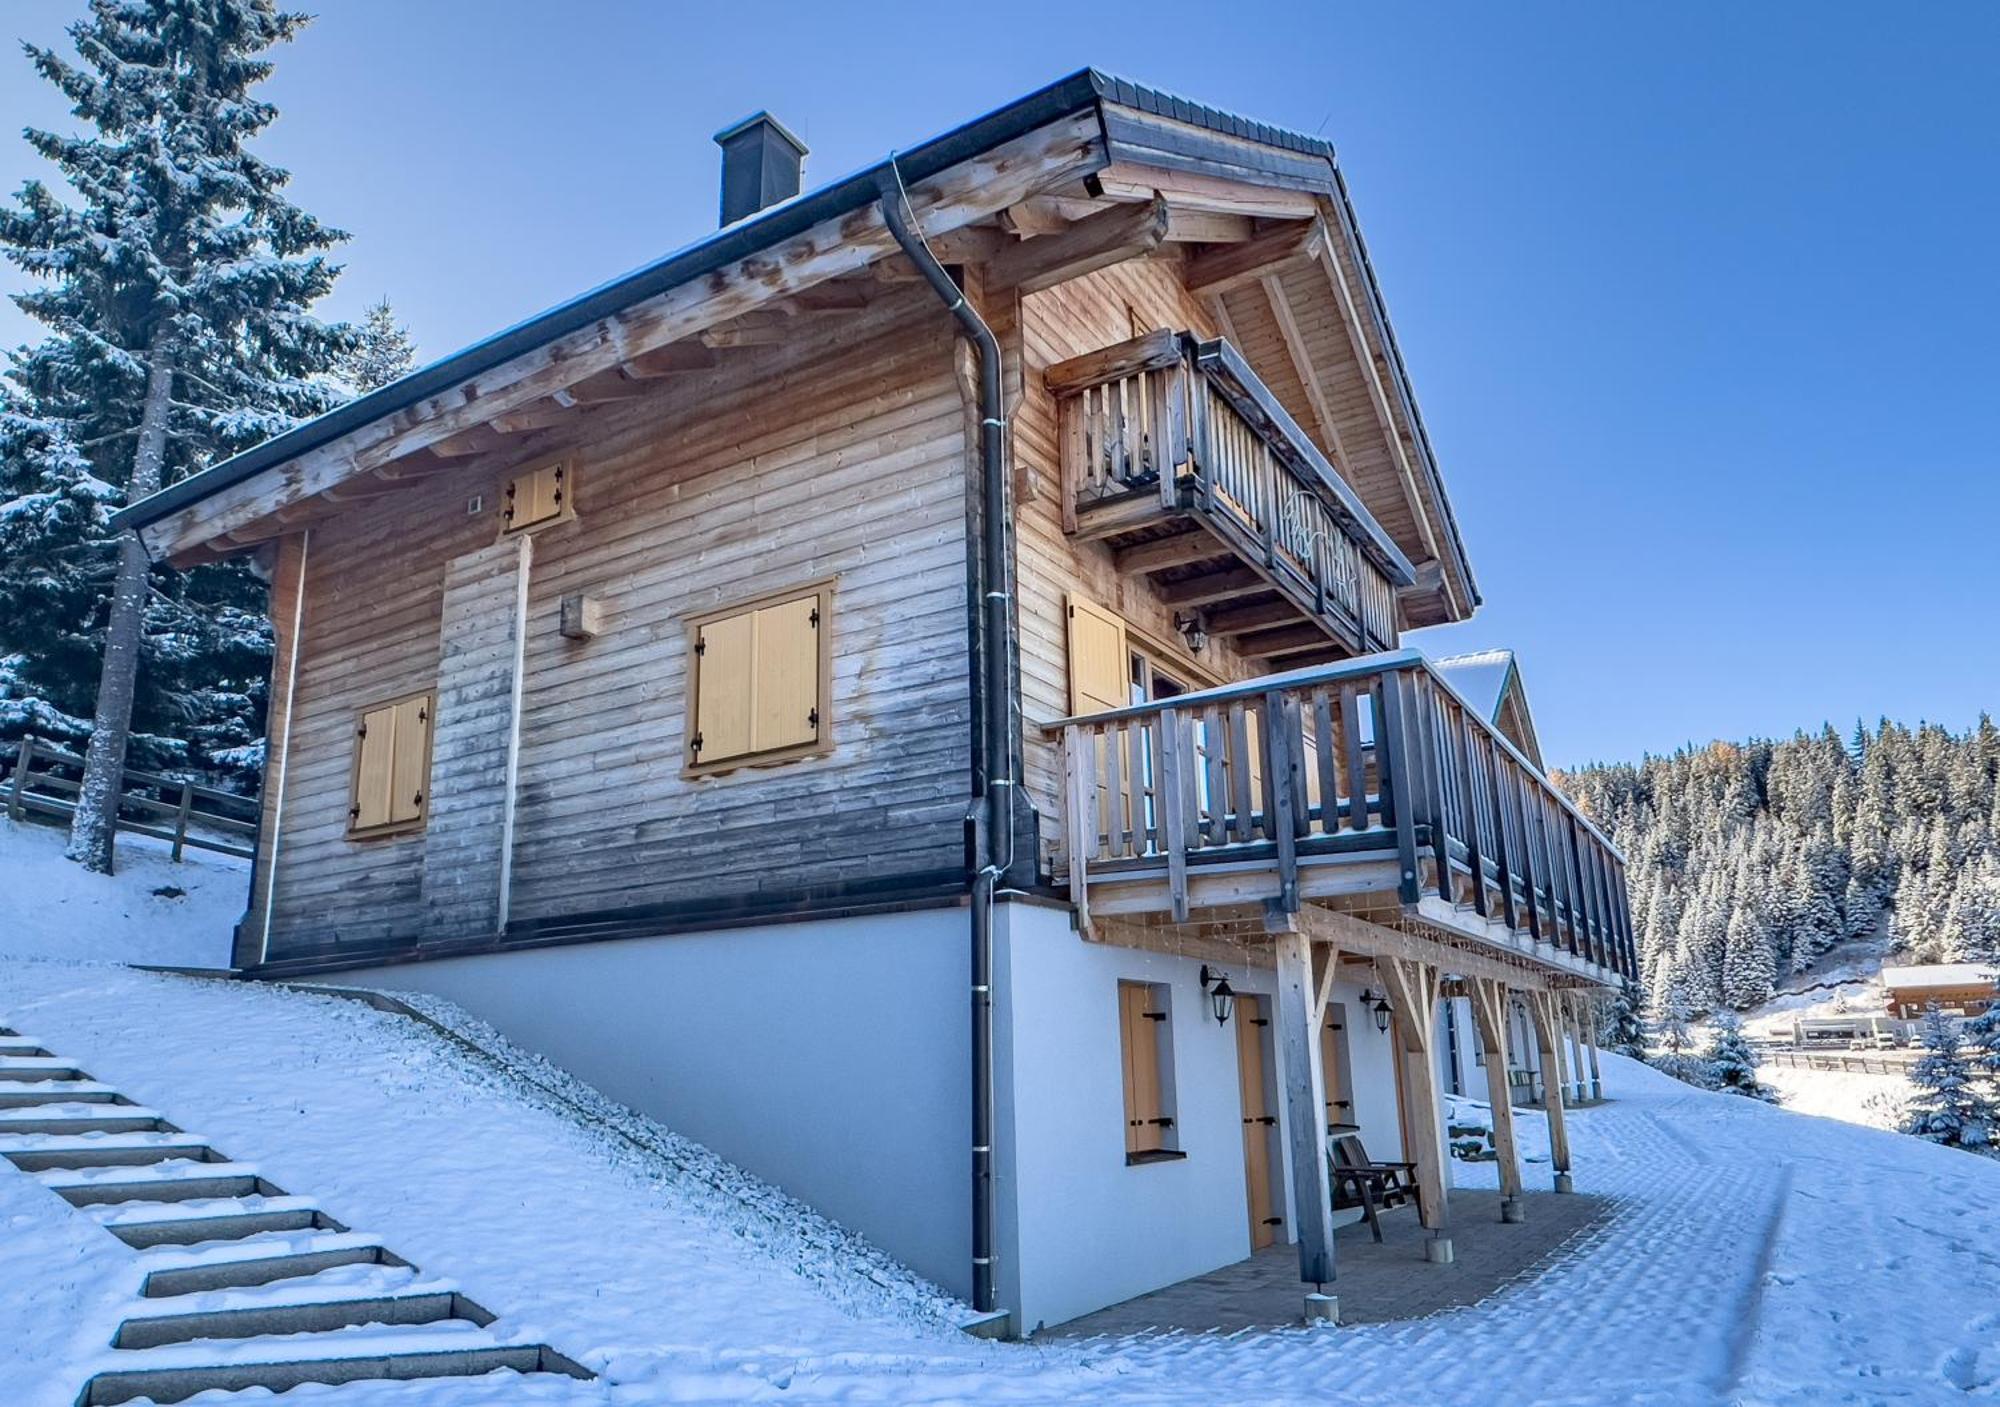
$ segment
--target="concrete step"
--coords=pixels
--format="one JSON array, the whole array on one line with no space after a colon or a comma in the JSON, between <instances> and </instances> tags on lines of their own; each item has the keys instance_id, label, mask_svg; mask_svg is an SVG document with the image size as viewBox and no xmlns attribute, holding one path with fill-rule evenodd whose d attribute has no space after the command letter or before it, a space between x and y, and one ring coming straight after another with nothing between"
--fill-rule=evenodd
<instances>
[{"instance_id":1,"label":"concrete step","mask_svg":"<svg viewBox=\"0 0 2000 1407\"><path fill-rule=\"evenodd\" d=\"M142 1132L146 1131L179 1132L158 1111L136 1105L115 1105L67 1103L21 1108L0 1108L0 1134L65 1134Z\"/></svg>"},{"instance_id":2,"label":"concrete step","mask_svg":"<svg viewBox=\"0 0 2000 1407\"><path fill-rule=\"evenodd\" d=\"M119 1104L128 1103L114 1087L89 1080L44 1079L37 1081L0 1083L0 1109L21 1108L57 1104Z\"/></svg>"},{"instance_id":3,"label":"concrete step","mask_svg":"<svg viewBox=\"0 0 2000 1407\"><path fill-rule=\"evenodd\" d=\"M362 1290L342 1295L306 1283L282 1300L181 1313L150 1314L125 1320L113 1337L114 1349L145 1349L178 1342L323 1332L363 1325L404 1326L463 1320L481 1327L493 1322L491 1313L452 1290L409 1289L393 1293L372 1293Z\"/></svg>"},{"instance_id":4,"label":"concrete step","mask_svg":"<svg viewBox=\"0 0 2000 1407\"><path fill-rule=\"evenodd\" d=\"M506 1369L521 1374L556 1374L572 1378L590 1378L587 1370L543 1344L497 1342L473 1324L449 1322L411 1327L336 1331L294 1341L257 1339L226 1346L196 1342L114 1355L126 1360L90 1378L79 1398L79 1407L114 1407L140 1398L158 1404L176 1403L203 1392L263 1388L275 1394L303 1384L340 1384L359 1381L476 1377ZM214 1350L218 1361L203 1361L196 1355Z\"/></svg>"},{"instance_id":5,"label":"concrete step","mask_svg":"<svg viewBox=\"0 0 2000 1407\"><path fill-rule=\"evenodd\" d=\"M285 1196L252 1196L233 1199L206 1199L181 1202L127 1202L87 1208L109 1232L136 1249L161 1245L191 1245L218 1240L234 1240L262 1232L320 1230L344 1231L348 1229L324 1214L308 1198Z\"/></svg>"},{"instance_id":6,"label":"concrete step","mask_svg":"<svg viewBox=\"0 0 2000 1407\"><path fill-rule=\"evenodd\" d=\"M409 1263L376 1243L371 1236L349 1232L305 1232L266 1234L191 1250L165 1246L144 1252L147 1269L140 1293L147 1298L165 1298L223 1289L255 1287L282 1280L314 1276L336 1267L371 1266L409 1269Z\"/></svg>"},{"instance_id":7,"label":"concrete step","mask_svg":"<svg viewBox=\"0 0 2000 1407\"><path fill-rule=\"evenodd\" d=\"M74 1063L59 1057L40 1055L29 1056L11 1054L0 1046L0 1081L8 1082L54 1080L79 1080L87 1077Z\"/></svg>"},{"instance_id":8,"label":"concrete step","mask_svg":"<svg viewBox=\"0 0 2000 1407\"><path fill-rule=\"evenodd\" d=\"M122 1166L136 1166L176 1159L216 1162L226 1161L199 1136L182 1133L139 1132L135 1133L91 1133L72 1135L0 1134L0 1154L24 1172Z\"/></svg>"},{"instance_id":9,"label":"concrete step","mask_svg":"<svg viewBox=\"0 0 2000 1407\"><path fill-rule=\"evenodd\" d=\"M280 1189L262 1179L254 1166L234 1163L211 1163L178 1160L131 1167L54 1170L37 1174L37 1179L75 1206L139 1202L178 1202L194 1200L283 1195Z\"/></svg>"}]
</instances>

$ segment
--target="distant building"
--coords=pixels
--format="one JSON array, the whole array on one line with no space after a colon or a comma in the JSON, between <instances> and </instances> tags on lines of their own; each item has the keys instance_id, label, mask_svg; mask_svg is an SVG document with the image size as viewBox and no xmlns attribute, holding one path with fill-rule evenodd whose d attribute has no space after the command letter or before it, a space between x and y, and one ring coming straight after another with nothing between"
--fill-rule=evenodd
<instances>
[{"instance_id":1,"label":"distant building","mask_svg":"<svg viewBox=\"0 0 2000 1407\"><path fill-rule=\"evenodd\" d=\"M1955 963L1883 968L1881 973L1887 1009L1891 1014L1907 1021L1922 1018L1929 1004L1934 1003L1948 1016L1971 1017L1984 1013L1996 1000L1996 971L1990 966L1968 963Z\"/></svg>"}]
</instances>

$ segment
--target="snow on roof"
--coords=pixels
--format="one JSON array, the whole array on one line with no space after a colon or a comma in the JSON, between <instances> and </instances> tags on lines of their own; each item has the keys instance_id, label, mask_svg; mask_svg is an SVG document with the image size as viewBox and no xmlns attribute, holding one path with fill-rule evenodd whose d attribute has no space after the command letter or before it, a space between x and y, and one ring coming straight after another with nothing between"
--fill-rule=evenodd
<instances>
[{"instance_id":1,"label":"snow on roof","mask_svg":"<svg viewBox=\"0 0 2000 1407\"><path fill-rule=\"evenodd\" d=\"M1514 663L1513 651L1505 649L1494 649L1446 657L1433 661L1433 666L1465 700L1490 721L1495 721Z\"/></svg>"},{"instance_id":2,"label":"snow on roof","mask_svg":"<svg viewBox=\"0 0 2000 1407\"><path fill-rule=\"evenodd\" d=\"M1995 983L1997 970L1989 965L1977 963L1949 963L1906 966L1885 966L1880 970L1883 986L1896 989L1961 987Z\"/></svg>"}]
</instances>

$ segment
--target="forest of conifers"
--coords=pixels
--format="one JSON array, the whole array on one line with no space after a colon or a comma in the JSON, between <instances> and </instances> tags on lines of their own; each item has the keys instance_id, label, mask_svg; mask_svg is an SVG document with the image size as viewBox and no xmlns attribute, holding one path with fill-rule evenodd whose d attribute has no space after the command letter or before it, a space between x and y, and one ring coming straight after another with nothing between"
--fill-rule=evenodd
<instances>
[{"instance_id":1,"label":"forest of conifers","mask_svg":"<svg viewBox=\"0 0 2000 1407\"><path fill-rule=\"evenodd\" d=\"M1883 719L1872 732L1858 725L1846 742L1830 727L1783 741L1719 742L1633 763L1600 764L1557 775L1558 781L1625 851L1643 984L1656 1010L1675 996L1692 1011L1757 1006L1791 975L1810 972L1830 951L1849 940L1879 938L1909 962L2000 959L2000 728L1985 717L1962 735L1928 723L1913 728Z\"/></svg>"}]
</instances>

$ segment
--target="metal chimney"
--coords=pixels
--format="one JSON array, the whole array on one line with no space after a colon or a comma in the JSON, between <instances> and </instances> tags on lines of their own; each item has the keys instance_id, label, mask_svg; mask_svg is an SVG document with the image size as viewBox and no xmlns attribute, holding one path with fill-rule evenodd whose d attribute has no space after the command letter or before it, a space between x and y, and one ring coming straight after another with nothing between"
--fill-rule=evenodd
<instances>
[{"instance_id":1,"label":"metal chimney","mask_svg":"<svg viewBox=\"0 0 2000 1407\"><path fill-rule=\"evenodd\" d=\"M722 149L720 224L727 226L769 206L797 195L801 186L802 165L808 149L798 137L766 112L761 111L716 133L714 139Z\"/></svg>"}]
</instances>

